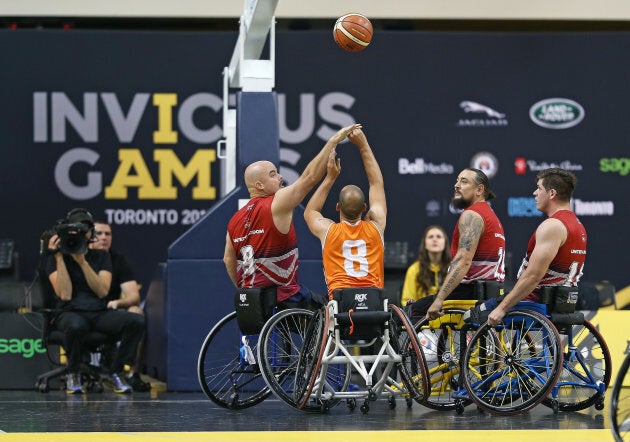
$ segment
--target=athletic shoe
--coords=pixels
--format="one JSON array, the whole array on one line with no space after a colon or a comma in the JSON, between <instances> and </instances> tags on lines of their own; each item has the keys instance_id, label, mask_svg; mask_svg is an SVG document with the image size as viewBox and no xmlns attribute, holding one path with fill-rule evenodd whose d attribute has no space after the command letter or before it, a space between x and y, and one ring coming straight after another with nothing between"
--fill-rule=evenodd
<instances>
[{"instance_id":1,"label":"athletic shoe","mask_svg":"<svg viewBox=\"0 0 630 442\"><path fill-rule=\"evenodd\" d=\"M139 392L147 392L151 390L151 384L143 381L141 377L138 373L135 373L127 377L127 381L134 391Z\"/></svg>"},{"instance_id":2,"label":"athletic shoe","mask_svg":"<svg viewBox=\"0 0 630 442\"><path fill-rule=\"evenodd\" d=\"M109 376L107 380L113 389L115 393L123 394L132 392L132 388L125 380L121 378L118 374L114 373Z\"/></svg>"},{"instance_id":3,"label":"athletic shoe","mask_svg":"<svg viewBox=\"0 0 630 442\"><path fill-rule=\"evenodd\" d=\"M77 373L68 373L66 379L66 393L70 395L71 394L81 394L85 393L85 389L81 381L81 375Z\"/></svg>"}]
</instances>

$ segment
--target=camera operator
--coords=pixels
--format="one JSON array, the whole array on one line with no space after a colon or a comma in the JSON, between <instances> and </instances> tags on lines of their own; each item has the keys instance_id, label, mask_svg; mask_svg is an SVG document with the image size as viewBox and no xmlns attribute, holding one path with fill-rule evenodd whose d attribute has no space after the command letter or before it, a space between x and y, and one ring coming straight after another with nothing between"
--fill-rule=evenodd
<instances>
[{"instance_id":1,"label":"camera operator","mask_svg":"<svg viewBox=\"0 0 630 442\"><path fill-rule=\"evenodd\" d=\"M87 210L78 208L70 211L65 219L57 224L55 228L56 234L51 237L49 244L49 255L46 266L46 271L52 286L58 298L58 314L54 320L54 326L64 334L64 347L67 353L69 373L67 379L67 393L72 394L85 392L79 371L82 355L82 337L90 330L98 331L113 337L120 342L111 365L108 380L116 393L130 393L132 389L119 374L125 364L134 366L139 342L143 336L145 325L145 317L122 310L108 309L107 299L112 279L112 264L109 254L101 250L88 249L88 243L94 240L94 224L92 216Z\"/></svg>"}]
</instances>

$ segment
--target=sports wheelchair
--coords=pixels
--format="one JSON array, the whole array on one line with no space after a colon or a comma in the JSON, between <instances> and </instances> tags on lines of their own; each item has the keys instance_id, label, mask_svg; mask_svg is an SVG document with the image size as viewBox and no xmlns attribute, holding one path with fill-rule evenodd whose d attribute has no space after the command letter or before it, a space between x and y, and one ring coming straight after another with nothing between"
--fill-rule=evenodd
<instances>
[{"instance_id":1,"label":"sports wheelchair","mask_svg":"<svg viewBox=\"0 0 630 442\"><path fill-rule=\"evenodd\" d=\"M477 281L470 296L476 299L466 300L447 300L443 302L442 310L444 314L436 319L430 320L423 316L415 322L414 327L427 361L430 391L424 405L434 410L457 410L461 412L471 401L461 395L456 396L456 392L464 386L460 382L460 362L476 328L473 324L464 321L464 315L479 302L483 302L491 298L501 296L503 292L502 284L494 281Z\"/></svg>"},{"instance_id":2,"label":"sports wheelchair","mask_svg":"<svg viewBox=\"0 0 630 442\"><path fill-rule=\"evenodd\" d=\"M630 441L630 390L628 386L630 383L630 353L626 355L617 375L612 391L610 411L611 429L616 442L626 442Z\"/></svg>"},{"instance_id":3,"label":"sports wheelchair","mask_svg":"<svg viewBox=\"0 0 630 442\"><path fill-rule=\"evenodd\" d=\"M304 337L306 327L314 311L301 308L290 308L279 310L282 306L277 305L275 287L267 289L238 289L235 293L235 310L224 317L210 330L202 345L198 359L198 377L202 391L216 404L225 408L235 410L251 407L265 400L272 392L286 399L291 397L297 361ZM345 377L341 378L342 385L338 388L343 388Z\"/></svg>"},{"instance_id":4,"label":"sports wheelchair","mask_svg":"<svg viewBox=\"0 0 630 442\"><path fill-rule=\"evenodd\" d=\"M332 298L327 305L313 315L307 328L296 368L293 396L285 402L302 410L313 410L319 408L321 412L326 412L344 398L350 410L355 409L358 398L363 400L360 410L366 414L369 410L369 403L376 400L384 393L389 393L388 402L391 409L396 405L395 396L403 396L409 408L414 400L423 404L428 392L428 383L426 361L415 333L407 316L399 307L388 303L382 290L377 288L347 288L334 291ZM336 379L338 373L345 373L346 381L351 371L353 375L359 378L362 385L353 384L354 388L339 388L339 383L331 385L331 378ZM401 380L396 379L396 370Z\"/></svg>"},{"instance_id":5,"label":"sports wheelchair","mask_svg":"<svg viewBox=\"0 0 630 442\"><path fill-rule=\"evenodd\" d=\"M548 287L542 291L542 303L521 302L508 312L500 325L494 326L475 324L479 326L467 346L462 361L462 378L466 394L457 393L464 400L472 400L481 409L500 415L511 415L524 412L541 403L552 408L554 412L582 410L593 405L599 410L603 409L605 392L610 381L611 360L607 346L601 335L582 313L574 311L577 298L577 289L570 287Z\"/></svg>"}]
</instances>

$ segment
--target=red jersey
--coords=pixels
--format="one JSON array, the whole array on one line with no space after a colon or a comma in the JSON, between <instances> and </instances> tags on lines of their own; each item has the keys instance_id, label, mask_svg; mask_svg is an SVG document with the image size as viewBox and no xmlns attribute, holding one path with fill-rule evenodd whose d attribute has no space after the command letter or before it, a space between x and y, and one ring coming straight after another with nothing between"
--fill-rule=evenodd
<instances>
[{"instance_id":1,"label":"red jersey","mask_svg":"<svg viewBox=\"0 0 630 442\"><path fill-rule=\"evenodd\" d=\"M560 210L550 217L561 221L567 230L567 237L565 242L559 249L557 253L539 284L524 300L540 302L540 288L544 286L568 286L575 287L582 275L586 256L587 235L584 227L572 210ZM534 232L529 241L526 255L519 269L517 279L527 267L528 262L536 244L536 233Z\"/></svg>"},{"instance_id":2,"label":"red jersey","mask_svg":"<svg viewBox=\"0 0 630 442\"><path fill-rule=\"evenodd\" d=\"M460 284L469 284L473 283L477 280L494 280L503 282L505 278L505 239L504 230L500 221L493 210L487 202L476 202L463 211L472 210L480 215L484 222L484 230L480 238L469 270L462 280ZM457 222L453 234L453 238L451 246L451 257L454 257L457 252L460 235Z\"/></svg>"},{"instance_id":3,"label":"red jersey","mask_svg":"<svg viewBox=\"0 0 630 442\"><path fill-rule=\"evenodd\" d=\"M381 233L375 223L371 221L359 221L354 224L343 221L330 225L323 242L323 263L329 297L335 289L351 287L373 287L384 288L384 241Z\"/></svg>"},{"instance_id":4,"label":"red jersey","mask_svg":"<svg viewBox=\"0 0 630 442\"><path fill-rule=\"evenodd\" d=\"M237 278L238 286L244 288L263 288L277 285L277 300L281 302L299 291L300 287L297 282L298 264L298 253L296 233L292 222L289 232L285 234L281 233L274 225L271 208L274 196L254 197L230 219L227 230L237 255Z\"/></svg>"}]
</instances>

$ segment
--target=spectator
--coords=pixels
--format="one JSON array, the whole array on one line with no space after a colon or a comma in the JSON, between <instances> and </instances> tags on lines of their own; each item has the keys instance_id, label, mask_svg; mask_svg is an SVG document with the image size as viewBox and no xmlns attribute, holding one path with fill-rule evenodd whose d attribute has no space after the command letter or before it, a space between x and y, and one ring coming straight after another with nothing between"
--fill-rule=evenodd
<instances>
[{"instance_id":1,"label":"spectator","mask_svg":"<svg viewBox=\"0 0 630 442\"><path fill-rule=\"evenodd\" d=\"M69 372L66 385L68 394L85 393L79 370L82 354L82 338L89 330L95 330L114 337L119 343L109 370L108 380L116 393L129 393L132 389L120 375L125 364L132 366L136 363L137 349L143 335L145 320L143 316L120 310L107 309L107 299L112 279L112 265L109 254L101 250L88 249L87 245L94 237L94 225L92 216L87 210L78 208L69 212L64 223L64 233L50 237L49 248L53 250L48 258L46 270L50 281L58 300L58 313L54 320L54 326L64 334L64 348L67 354ZM71 235L73 242L81 246L71 252L63 251L69 245L65 235Z\"/></svg>"},{"instance_id":2,"label":"spectator","mask_svg":"<svg viewBox=\"0 0 630 442\"><path fill-rule=\"evenodd\" d=\"M402 290L401 299L401 305L405 306L409 303L430 295L435 295L441 286L447 272L451 260L449 239L443 227L436 225L431 225L425 229L420 245L417 259L407 270Z\"/></svg>"},{"instance_id":3,"label":"spectator","mask_svg":"<svg viewBox=\"0 0 630 442\"><path fill-rule=\"evenodd\" d=\"M113 235L111 225L104 220L94 220L96 241L90 242L90 248L101 250L109 253L112 264L112 281L107 298L107 308L124 310L144 316L144 311L141 305L141 298L138 284L135 279L133 271L125 256L112 248ZM142 339L138 347L138 353L136 357L136 364L126 373L128 382L135 391L149 391L151 387L150 383L143 381L140 375L142 359L142 351L144 339Z\"/></svg>"}]
</instances>

